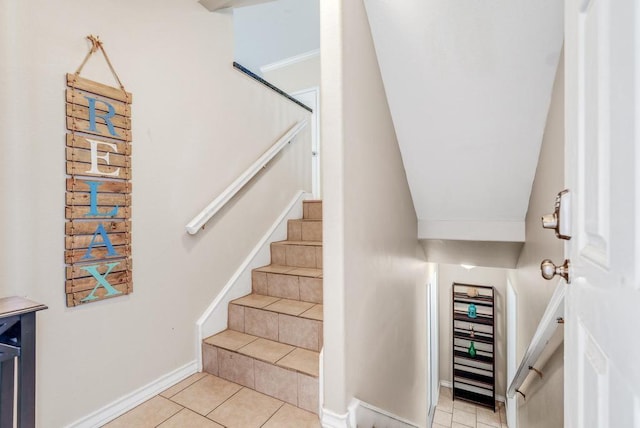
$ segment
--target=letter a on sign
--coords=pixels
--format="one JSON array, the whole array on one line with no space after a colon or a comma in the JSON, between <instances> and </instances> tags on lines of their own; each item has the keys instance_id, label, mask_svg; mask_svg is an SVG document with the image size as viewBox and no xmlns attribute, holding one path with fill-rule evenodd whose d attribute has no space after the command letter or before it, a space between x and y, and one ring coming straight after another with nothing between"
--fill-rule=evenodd
<instances>
[{"instance_id":1,"label":"letter a on sign","mask_svg":"<svg viewBox=\"0 0 640 428\"><path fill-rule=\"evenodd\" d=\"M107 247L107 252L109 256L117 256L118 254L114 249L110 239L102 223L100 223L96 229L93 235L92 239L88 248L85 254L81 259L88 259L95 258L90 254L94 246L101 246L103 245ZM98 234L102 236L102 243L96 243L96 238Z\"/></svg>"}]
</instances>

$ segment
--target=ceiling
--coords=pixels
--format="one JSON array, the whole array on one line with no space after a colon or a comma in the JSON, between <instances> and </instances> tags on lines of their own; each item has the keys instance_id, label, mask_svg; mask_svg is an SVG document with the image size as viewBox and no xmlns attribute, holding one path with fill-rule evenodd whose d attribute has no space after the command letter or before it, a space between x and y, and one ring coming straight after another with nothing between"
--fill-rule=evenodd
<instances>
[{"instance_id":1,"label":"ceiling","mask_svg":"<svg viewBox=\"0 0 640 428\"><path fill-rule=\"evenodd\" d=\"M446 263L464 263L500 267L514 267L525 237L525 218L545 125L555 75L563 42L563 3L556 0L463 0L364 0L379 63L419 224L418 235L430 260ZM200 0L208 8L234 7L235 47L236 60L258 73L260 66L319 48L319 27L318 0Z\"/></svg>"},{"instance_id":2,"label":"ceiling","mask_svg":"<svg viewBox=\"0 0 640 428\"><path fill-rule=\"evenodd\" d=\"M365 0L366 7L380 67L419 223L419 239L524 242L524 223L550 101L553 83L563 41L563 3L556 0L484 0Z\"/></svg>"},{"instance_id":3,"label":"ceiling","mask_svg":"<svg viewBox=\"0 0 640 428\"><path fill-rule=\"evenodd\" d=\"M234 60L253 72L261 76L261 67L319 49L320 45L320 31L319 0L279 0L261 3L250 7L236 7L233 12L234 30Z\"/></svg>"}]
</instances>

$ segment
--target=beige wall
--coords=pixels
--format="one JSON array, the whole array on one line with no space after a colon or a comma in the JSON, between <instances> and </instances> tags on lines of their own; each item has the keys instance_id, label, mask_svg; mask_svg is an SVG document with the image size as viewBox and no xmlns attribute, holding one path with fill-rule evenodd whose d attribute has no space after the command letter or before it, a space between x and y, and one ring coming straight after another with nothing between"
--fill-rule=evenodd
<instances>
[{"instance_id":1,"label":"beige wall","mask_svg":"<svg viewBox=\"0 0 640 428\"><path fill-rule=\"evenodd\" d=\"M553 231L542 229L540 219L542 215L552 212L556 194L564 188L564 60L561 55L555 82L542 145L526 218L526 241L519 259L517 269L510 273L510 279L516 291L518 303L517 312L518 323L517 330L517 357L519 362L523 356L533 336L550 298L558 283L557 279L546 281L540 276L540 262L548 257L559 264L564 258L562 241L556 238ZM545 375L542 381L531 375L523 391L527 397L526 401L518 397L518 426L525 427L555 428L563 426L563 348L561 345L550 358L544 367L536 367L544 371Z\"/></svg>"},{"instance_id":2,"label":"beige wall","mask_svg":"<svg viewBox=\"0 0 640 428\"><path fill-rule=\"evenodd\" d=\"M503 268L515 268L523 245L522 242L478 241L444 240L421 240L426 256L429 261L434 263L457 264L464 264L477 266Z\"/></svg>"},{"instance_id":3,"label":"beige wall","mask_svg":"<svg viewBox=\"0 0 640 428\"><path fill-rule=\"evenodd\" d=\"M480 285L486 285L495 287L495 316L496 320L495 331L496 348L495 352L496 364L496 395L505 396L506 386L506 334L505 323L506 311L505 307L506 299L506 288L507 270L499 268L476 267L468 270L459 265L445 264L440 264L438 272L439 292L439 328L440 338L439 343L440 381L452 382L452 359L451 355L452 341L452 326L451 291L453 282Z\"/></svg>"},{"instance_id":4,"label":"beige wall","mask_svg":"<svg viewBox=\"0 0 640 428\"><path fill-rule=\"evenodd\" d=\"M232 26L230 14L210 13L195 1L114 0L109 2L0 0L0 196L0 222L5 226L0 236L0 296L22 295L50 306L38 316L38 427L62 427L190 362L195 361L195 322L298 189L310 190L309 135L291 145L197 236L187 236L183 226L272 144L288 127L309 113L249 80L232 68ZM65 73L74 71L87 52L87 34L99 34L123 82L133 94L133 230L134 294L77 308L65 307L64 282L64 105ZM112 83L111 77L101 57L94 57L88 65L84 76Z\"/></svg>"},{"instance_id":5,"label":"beige wall","mask_svg":"<svg viewBox=\"0 0 640 428\"><path fill-rule=\"evenodd\" d=\"M424 426L427 412L426 333L426 303L427 265L417 239L417 221L387 103L363 3L350 0L322 0L321 5L322 51L322 119L325 213L325 408L344 415L349 400L354 397Z\"/></svg>"},{"instance_id":6,"label":"beige wall","mask_svg":"<svg viewBox=\"0 0 640 428\"><path fill-rule=\"evenodd\" d=\"M284 67L264 72L263 75L264 79L286 92L290 94L302 90L320 86L320 55L318 55L296 63Z\"/></svg>"}]
</instances>

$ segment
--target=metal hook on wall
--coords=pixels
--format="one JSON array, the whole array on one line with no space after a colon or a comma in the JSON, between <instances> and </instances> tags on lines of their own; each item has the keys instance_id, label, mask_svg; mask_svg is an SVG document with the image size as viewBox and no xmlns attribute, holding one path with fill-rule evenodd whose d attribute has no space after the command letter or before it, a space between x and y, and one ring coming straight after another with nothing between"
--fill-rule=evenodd
<instances>
[{"instance_id":1,"label":"metal hook on wall","mask_svg":"<svg viewBox=\"0 0 640 428\"><path fill-rule=\"evenodd\" d=\"M529 370L533 371L538 374L541 379L543 378L543 373L539 370L533 367L534 366L528 366Z\"/></svg>"}]
</instances>

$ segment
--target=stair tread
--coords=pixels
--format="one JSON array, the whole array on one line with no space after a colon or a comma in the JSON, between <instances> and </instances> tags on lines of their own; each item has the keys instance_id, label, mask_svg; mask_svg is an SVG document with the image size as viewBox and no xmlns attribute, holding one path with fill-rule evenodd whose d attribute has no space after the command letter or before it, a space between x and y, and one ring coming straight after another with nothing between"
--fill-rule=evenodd
<instances>
[{"instance_id":1,"label":"stair tread","mask_svg":"<svg viewBox=\"0 0 640 428\"><path fill-rule=\"evenodd\" d=\"M280 298L253 293L242 297L238 299L233 300L229 303L261 309L273 303L277 302Z\"/></svg>"},{"instance_id":2,"label":"stair tread","mask_svg":"<svg viewBox=\"0 0 640 428\"><path fill-rule=\"evenodd\" d=\"M281 299L269 305L261 309L263 309L275 312L282 313L289 315L298 316L315 306L313 303L300 301L301 300Z\"/></svg>"},{"instance_id":3,"label":"stair tread","mask_svg":"<svg viewBox=\"0 0 640 428\"><path fill-rule=\"evenodd\" d=\"M314 278L318 277L322 277L323 271L321 268L303 268L299 267L282 265L274 264L271 264L254 269L255 271L268 273L279 274L293 275L298 276L313 277Z\"/></svg>"},{"instance_id":4,"label":"stair tread","mask_svg":"<svg viewBox=\"0 0 640 428\"><path fill-rule=\"evenodd\" d=\"M312 307L306 311L299 315L300 317L312 319L320 321L323 321L323 304L317 304Z\"/></svg>"},{"instance_id":5,"label":"stair tread","mask_svg":"<svg viewBox=\"0 0 640 428\"><path fill-rule=\"evenodd\" d=\"M297 316L322 321L323 305L310 302L266 296L259 294L253 293L232 301L229 303L233 304L255 308L288 315Z\"/></svg>"},{"instance_id":6,"label":"stair tread","mask_svg":"<svg viewBox=\"0 0 640 428\"><path fill-rule=\"evenodd\" d=\"M322 241L308 241L288 240L284 240L282 241L278 241L271 243L274 245L290 245L309 246L322 246Z\"/></svg>"},{"instance_id":7,"label":"stair tread","mask_svg":"<svg viewBox=\"0 0 640 428\"><path fill-rule=\"evenodd\" d=\"M319 373L319 352L313 351L258 337L230 330L225 330L204 340L204 343L221 348L254 358L271 364L300 372L311 376L318 377Z\"/></svg>"},{"instance_id":8,"label":"stair tread","mask_svg":"<svg viewBox=\"0 0 640 428\"><path fill-rule=\"evenodd\" d=\"M317 352L301 348L297 348L276 363L276 364L282 367L293 369L299 372L309 374L315 377L319 377L319 352Z\"/></svg>"},{"instance_id":9,"label":"stair tread","mask_svg":"<svg viewBox=\"0 0 640 428\"><path fill-rule=\"evenodd\" d=\"M278 342L263 338L256 338L258 339L237 350L239 353L256 358L263 361L273 364L280 360L295 349L294 346Z\"/></svg>"},{"instance_id":10,"label":"stair tread","mask_svg":"<svg viewBox=\"0 0 640 428\"><path fill-rule=\"evenodd\" d=\"M204 339L205 343L233 351L235 351L252 342L258 337L228 329L217 334Z\"/></svg>"}]
</instances>

